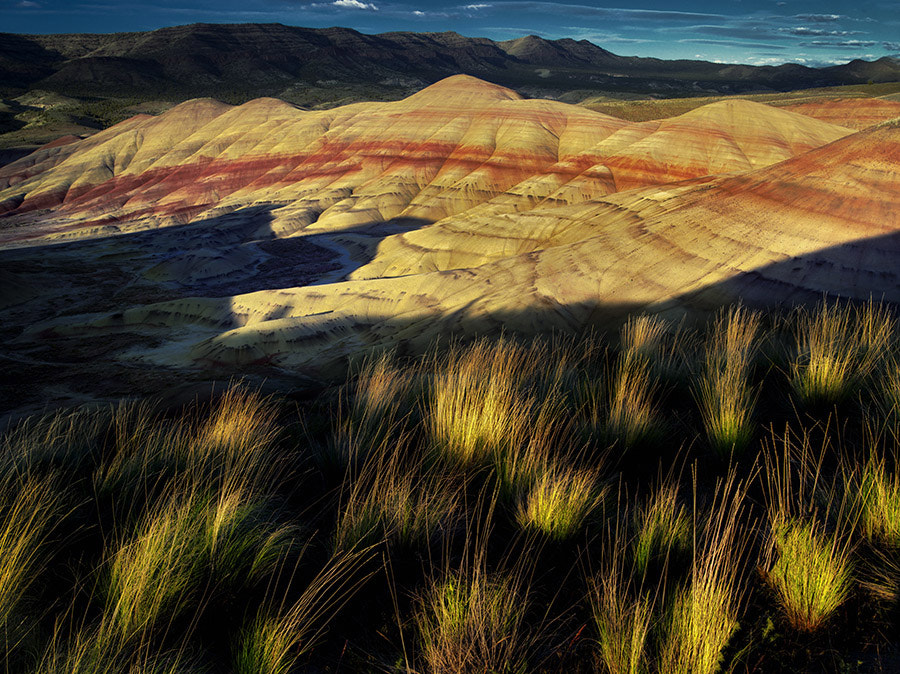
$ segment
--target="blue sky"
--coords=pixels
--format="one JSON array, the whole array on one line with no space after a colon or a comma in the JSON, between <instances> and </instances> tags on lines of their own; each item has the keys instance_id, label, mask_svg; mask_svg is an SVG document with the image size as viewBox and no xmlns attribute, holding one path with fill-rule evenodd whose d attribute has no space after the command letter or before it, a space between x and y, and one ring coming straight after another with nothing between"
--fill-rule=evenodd
<instances>
[{"instance_id":1,"label":"blue sky","mask_svg":"<svg viewBox=\"0 0 900 674\"><path fill-rule=\"evenodd\" d=\"M0 30L19 33L98 32L144 30L196 22L272 22L311 27L346 26L364 32L453 30L467 36L481 36L501 41L533 33L551 39L565 37L586 39L619 54L757 64L801 63L811 65L842 63L855 58L873 59L887 55L900 55L900 0L562 0L460 0L378 0L161 0L157 2L118 0L0 0Z\"/></svg>"}]
</instances>

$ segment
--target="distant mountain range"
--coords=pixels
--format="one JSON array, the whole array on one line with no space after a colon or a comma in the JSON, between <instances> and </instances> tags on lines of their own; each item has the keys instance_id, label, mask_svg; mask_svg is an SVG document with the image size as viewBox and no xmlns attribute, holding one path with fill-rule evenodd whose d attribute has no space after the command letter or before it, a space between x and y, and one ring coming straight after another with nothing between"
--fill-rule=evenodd
<instances>
[{"instance_id":1,"label":"distant mountain range","mask_svg":"<svg viewBox=\"0 0 900 674\"><path fill-rule=\"evenodd\" d=\"M873 62L857 60L836 67L812 68L799 65L757 66L619 56L585 40L547 40L534 35L506 41L464 37L454 32L432 33L396 32L369 36L347 28L308 29L277 24L196 24L135 33L38 35L0 34L0 87L8 93L18 90L41 89L77 96L160 96L182 98L204 95L244 97L275 95L301 87L371 86L403 91L427 85L451 74L467 74L530 93L545 95L581 89L680 95L686 92L740 93L755 90L779 90L900 80L900 58L885 57Z\"/></svg>"}]
</instances>

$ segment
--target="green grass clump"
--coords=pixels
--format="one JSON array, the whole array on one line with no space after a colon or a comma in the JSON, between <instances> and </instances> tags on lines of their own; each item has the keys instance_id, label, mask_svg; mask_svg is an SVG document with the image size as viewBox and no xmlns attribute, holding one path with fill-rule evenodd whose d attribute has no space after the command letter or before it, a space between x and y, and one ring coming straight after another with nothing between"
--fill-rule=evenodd
<instances>
[{"instance_id":1,"label":"green grass clump","mask_svg":"<svg viewBox=\"0 0 900 674\"><path fill-rule=\"evenodd\" d=\"M773 523L771 544L775 558L767 573L767 578L778 595L785 615L794 628L803 631L812 631L821 627L846 599L851 589L852 567L849 548L824 532L815 523L792 520Z\"/></svg>"},{"instance_id":2,"label":"green grass clump","mask_svg":"<svg viewBox=\"0 0 900 674\"><path fill-rule=\"evenodd\" d=\"M555 467L548 470L539 476L520 501L517 513L517 519L522 526L538 531L553 539L562 540L572 537L580 530L585 520L601 501L601 494L598 489L596 476L589 472L568 468Z\"/></svg>"},{"instance_id":3,"label":"green grass clump","mask_svg":"<svg viewBox=\"0 0 900 674\"><path fill-rule=\"evenodd\" d=\"M465 674L471 672L495 672L499 673L523 671L526 657L522 636L525 599L515 583L509 577L490 575L480 567L465 573L452 574L434 585L422 601L417 619L423 656L429 671L451 674Z\"/></svg>"},{"instance_id":4,"label":"green grass clump","mask_svg":"<svg viewBox=\"0 0 900 674\"><path fill-rule=\"evenodd\" d=\"M669 486L664 486L655 493L644 507L638 511L636 519L637 536L633 544L634 567L639 574L644 575L653 563L667 564L673 557L688 557L693 547L693 524L686 509L679 501L677 490Z\"/></svg>"},{"instance_id":5,"label":"green grass clump","mask_svg":"<svg viewBox=\"0 0 900 674\"><path fill-rule=\"evenodd\" d=\"M719 316L713 325L713 333L707 342L705 367L699 383L697 395L708 440L714 451L726 456L734 452L743 452L749 444L752 436L752 416L756 395L750 383L750 369L754 355L759 327L759 315L737 306Z\"/></svg>"},{"instance_id":6,"label":"green grass clump","mask_svg":"<svg viewBox=\"0 0 900 674\"><path fill-rule=\"evenodd\" d=\"M871 373L884 356L894 331L893 318L883 306L870 302L856 310L849 304L828 303L823 301L814 312L802 311L797 316L797 335L799 352L792 365L792 380L794 391L803 402L811 404L832 404L843 400L859 386Z\"/></svg>"},{"instance_id":7,"label":"green grass clump","mask_svg":"<svg viewBox=\"0 0 900 674\"><path fill-rule=\"evenodd\" d=\"M527 438L534 400L522 391L522 379L529 369L528 354L524 348L503 340L494 345L481 341L465 349L458 347L451 349L444 366L433 378L428 424L430 436L444 458L453 463L464 466L489 463L496 453L522 446Z\"/></svg>"}]
</instances>

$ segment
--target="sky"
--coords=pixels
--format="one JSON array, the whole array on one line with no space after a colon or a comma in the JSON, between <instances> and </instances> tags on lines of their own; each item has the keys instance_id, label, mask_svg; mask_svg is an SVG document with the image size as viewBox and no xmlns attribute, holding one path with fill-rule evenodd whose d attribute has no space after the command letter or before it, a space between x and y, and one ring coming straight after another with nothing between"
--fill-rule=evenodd
<instances>
[{"instance_id":1,"label":"sky","mask_svg":"<svg viewBox=\"0 0 900 674\"><path fill-rule=\"evenodd\" d=\"M370 34L391 31L434 32L452 30L467 36L503 40L534 34L550 39L564 38L586 39L617 54L671 58L693 58L730 63L762 65L791 62L814 66L843 63L856 58L871 60L887 55L900 56L900 0L469 0L402 0L161 0L157 2L137 0L0 0L0 32L34 33L139 31L191 23L275 22L304 27L345 26Z\"/></svg>"}]
</instances>

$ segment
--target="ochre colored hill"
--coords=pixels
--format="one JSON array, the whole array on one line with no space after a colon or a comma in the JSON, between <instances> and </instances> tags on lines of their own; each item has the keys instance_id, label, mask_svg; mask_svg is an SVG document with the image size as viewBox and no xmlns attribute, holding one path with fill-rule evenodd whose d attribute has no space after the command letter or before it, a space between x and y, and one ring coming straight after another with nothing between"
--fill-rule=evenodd
<instances>
[{"instance_id":1,"label":"ochre colored hill","mask_svg":"<svg viewBox=\"0 0 900 674\"><path fill-rule=\"evenodd\" d=\"M206 100L190 101L158 117L139 116L83 141L45 149L2 170L0 234L21 299L5 298L24 328L20 345L40 339L91 340L96 336L131 335L121 358L172 365L326 367L334 359L364 346L403 343L417 349L446 331L482 332L505 325L532 330L574 326L636 308L675 313L741 297L759 305L806 300L826 291L899 300L893 235L900 226L900 130L890 124L859 132L793 112L737 99L715 103L667 120L635 124L558 102L523 99L510 90L465 76L448 78L401 102L359 104L322 112L303 111L273 99L259 99L235 108ZM41 285L47 281L26 262L31 254L82 270L99 263L106 277L72 276L75 290ZM72 315L54 318L54 308L65 305Z\"/></svg>"},{"instance_id":2,"label":"ochre colored hill","mask_svg":"<svg viewBox=\"0 0 900 674\"><path fill-rule=\"evenodd\" d=\"M880 98L846 98L788 105L781 108L834 124L860 130L895 118L900 117L900 101L889 100Z\"/></svg>"}]
</instances>

